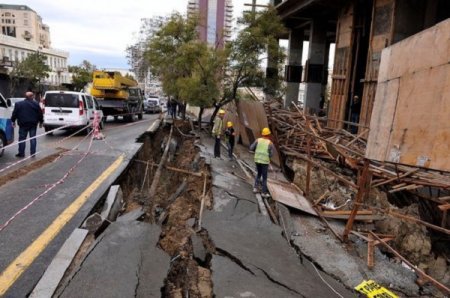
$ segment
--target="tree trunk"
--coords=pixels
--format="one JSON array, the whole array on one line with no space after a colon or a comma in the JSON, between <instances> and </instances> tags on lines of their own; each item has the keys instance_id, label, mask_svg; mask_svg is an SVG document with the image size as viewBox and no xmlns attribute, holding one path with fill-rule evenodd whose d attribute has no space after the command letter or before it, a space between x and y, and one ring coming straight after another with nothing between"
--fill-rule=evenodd
<instances>
[{"instance_id":1,"label":"tree trunk","mask_svg":"<svg viewBox=\"0 0 450 298\"><path fill-rule=\"evenodd\" d=\"M202 107L201 106L199 111L198 118L198 128L199 132L201 130L202 120L202 115L204 111L204 108Z\"/></svg>"},{"instance_id":2,"label":"tree trunk","mask_svg":"<svg viewBox=\"0 0 450 298\"><path fill-rule=\"evenodd\" d=\"M182 119L185 120L186 118L186 112L187 102L185 101L183 101L182 106L182 112L181 110Z\"/></svg>"}]
</instances>

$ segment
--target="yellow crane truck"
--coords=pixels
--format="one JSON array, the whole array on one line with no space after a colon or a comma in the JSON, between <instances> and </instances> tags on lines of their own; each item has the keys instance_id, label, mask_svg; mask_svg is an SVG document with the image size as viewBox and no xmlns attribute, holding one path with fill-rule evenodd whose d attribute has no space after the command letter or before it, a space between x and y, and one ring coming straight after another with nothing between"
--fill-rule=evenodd
<instances>
[{"instance_id":1,"label":"yellow crane truck","mask_svg":"<svg viewBox=\"0 0 450 298\"><path fill-rule=\"evenodd\" d=\"M138 83L133 79L122 76L120 72L116 71L103 71L97 70L93 72L93 84L90 92L92 96L96 97L105 117L110 116L114 116L115 121L121 115L126 121L133 122L136 115L140 121L141 120L144 112L143 107L143 95L141 89L137 87Z\"/></svg>"}]
</instances>

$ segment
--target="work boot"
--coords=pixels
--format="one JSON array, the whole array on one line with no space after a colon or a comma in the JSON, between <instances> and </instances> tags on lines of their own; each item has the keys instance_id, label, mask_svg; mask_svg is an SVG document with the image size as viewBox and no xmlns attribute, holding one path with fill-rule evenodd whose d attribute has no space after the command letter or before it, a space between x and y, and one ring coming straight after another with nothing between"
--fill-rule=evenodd
<instances>
[{"instance_id":1,"label":"work boot","mask_svg":"<svg viewBox=\"0 0 450 298\"><path fill-rule=\"evenodd\" d=\"M264 198L269 198L270 196L270 194L266 192L267 193L263 193L260 195Z\"/></svg>"},{"instance_id":2,"label":"work boot","mask_svg":"<svg viewBox=\"0 0 450 298\"><path fill-rule=\"evenodd\" d=\"M258 189L257 188L253 188L253 193L256 193L254 194L258 193Z\"/></svg>"}]
</instances>

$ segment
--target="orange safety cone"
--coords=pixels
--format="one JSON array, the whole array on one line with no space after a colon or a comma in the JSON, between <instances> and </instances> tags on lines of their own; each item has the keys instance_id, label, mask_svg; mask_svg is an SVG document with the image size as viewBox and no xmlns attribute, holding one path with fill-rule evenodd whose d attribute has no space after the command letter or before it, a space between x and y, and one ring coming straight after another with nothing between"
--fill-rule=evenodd
<instances>
[{"instance_id":1,"label":"orange safety cone","mask_svg":"<svg viewBox=\"0 0 450 298\"><path fill-rule=\"evenodd\" d=\"M99 125L100 121L99 120L98 112L96 111L95 110L94 115L93 128L94 129L93 134L93 139L96 140L102 140L104 139L104 135L100 132Z\"/></svg>"}]
</instances>

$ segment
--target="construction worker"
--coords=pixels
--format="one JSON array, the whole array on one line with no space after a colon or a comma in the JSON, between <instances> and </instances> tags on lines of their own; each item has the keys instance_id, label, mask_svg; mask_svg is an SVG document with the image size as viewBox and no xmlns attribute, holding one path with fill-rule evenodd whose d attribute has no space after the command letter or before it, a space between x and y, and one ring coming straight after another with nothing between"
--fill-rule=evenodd
<instances>
[{"instance_id":1,"label":"construction worker","mask_svg":"<svg viewBox=\"0 0 450 298\"><path fill-rule=\"evenodd\" d=\"M225 131L225 136L228 152L228 157L231 162L233 159L233 150L235 142L235 131L233 125L234 124L230 121L227 122L227 127Z\"/></svg>"},{"instance_id":2,"label":"construction worker","mask_svg":"<svg viewBox=\"0 0 450 298\"><path fill-rule=\"evenodd\" d=\"M250 147L250 150L255 152L254 160L256 165L257 173L254 184L253 192L257 194L259 183L262 187L262 197L269 197L267 186L267 182L268 168L270 163L270 159L272 156L274 151L274 147L272 142L270 139L271 132L269 128L265 127L267 128L263 128L261 133L262 137L257 139Z\"/></svg>"},{"instance_id":3,"label":"construction worker","mask_svg":"<svg viewBox=\"0 0 450 298\"><path fill-rule=\"evenodd\" d=\"M220 146L221 138L223 131L223 120L225 113L224 109L220 109L217 116L214 121L214 125L212 130L212 134L215 139L214 152L214 157L216 158L220 158Z\"/></svg>"}]
</instances>

